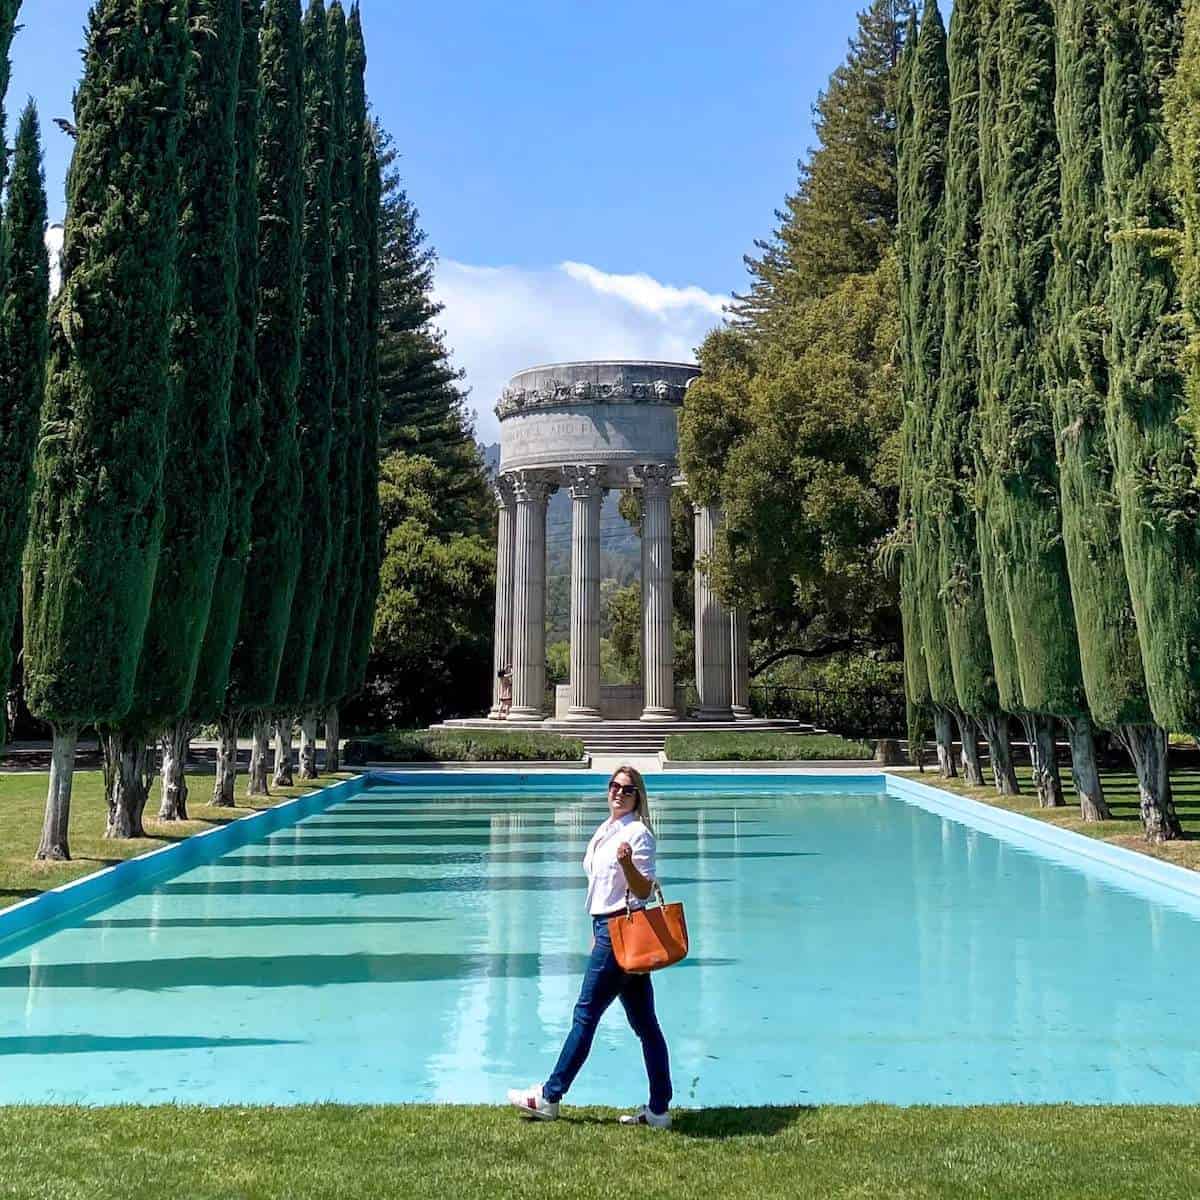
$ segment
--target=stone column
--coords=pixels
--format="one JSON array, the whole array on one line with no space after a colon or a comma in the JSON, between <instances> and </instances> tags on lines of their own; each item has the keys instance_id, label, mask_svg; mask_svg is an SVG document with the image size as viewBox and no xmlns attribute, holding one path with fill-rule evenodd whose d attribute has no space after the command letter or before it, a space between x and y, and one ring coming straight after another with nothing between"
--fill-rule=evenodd
<instances>
[{"instance_id":1,"label":"stone column","mask_svg":"<svg viewBox=\"0 0 1200 1200\"><path fill-rule=\"evenodd\" d=\"M730 617L711 588L703 563L713 552L716 532L722 518L718 506L696 504L694 508L695 553L694 593L695 597L696 684L699 697L696 719L708 721L732 721L732 666Z\"/></svg>"},{"instance_id":2,"label":"stone column","mask_svg":"<svg viewBox=\"0 0 1200 1200\"><path fill-rule=\"evenodd\" d=\"M545 655L546 512L549 497L555 489L539 472L518 470L512 475L515 500L515 529L513 607L513 697L510 720L544 720Z\"/></svg>"},{"instance_id":3,"label":"stone column","mask_svg":"<svg viewBox=\"0 0 1200 1200\"><path fill-rule=\"evenodd\" d=\"M642 482L642 649L644 700L643 721L669 721L679 719L675 708L673 663L673 627L671 517L670 497L674 468L668 465L635 466L634 472Z\"/></svg>"},{"instance_id":4,"label":"stone column","mask_svg":"<svg viewBox=\"0 0 1200 1200\"><path fill-rule=\"evenodd\" d=\"M600 721L600 520L604 490L600 481L598 468L593 466L563 467L563 477L569 488L572 505L570 644L570 703L566 719L573 721Z\"/></svg>"},{"instance_id":5,"label":"stone column","mask_svg":"<svg viewBox=\"0 0 1200 1200\"><path fill-rule=\"evenodd\" d=\"M489 718L496 719L499 712L501 682L499 676L500 671L512 665L513 653L513 604L516 524L515 519L515 498L511 481L505 476L500 476L493 488L498 512L498 527L493 680L493 700Z\"/></svg>"},{"instance_id":6,"label":"stone column","mask_svg":"<svg viewBox=\"0 0 1200 1200\"><path fill-rule=\"evenodd\" d=\"M731 684L732 690L732 709L735 720L744 720L751 719L750 701L749 640L748 619L744 609L738 608L730 612L731 632L732 672Z\"/></svg>"}]
</instances>

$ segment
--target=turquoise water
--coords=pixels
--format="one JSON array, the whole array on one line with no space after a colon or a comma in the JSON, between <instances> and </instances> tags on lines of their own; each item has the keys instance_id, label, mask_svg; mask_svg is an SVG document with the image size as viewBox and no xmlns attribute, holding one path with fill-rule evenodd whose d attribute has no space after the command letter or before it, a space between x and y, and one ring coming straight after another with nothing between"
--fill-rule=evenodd
<instances>
[{"instance_id":1,"label":"turquoise water","mask_svg":"<svg viewBox=\"0 0 1200 1200\"><path fill-rule=\"evenodd\" d=\"M601 796L451 796L379 787L58 928L0 959L0 1102L502 1102L505 1088L545 1078L567 1029L590 939L579 859L604 810ZM702 792L657 798L661 872L668 899L684 900L694 944L690 960L655 977L659 1011L671 1050L678 1105L840 1102L1193 1102L1200 1098L1200 1043L1189 1018L1200 983L1200 912L1193 902L1163 903L1086 869L1062 865L873 789L722 794L715 779ZM568 1102L635 1105L645 1099L640 1052L616 1005Z\"/></svg>"}]
</instances>

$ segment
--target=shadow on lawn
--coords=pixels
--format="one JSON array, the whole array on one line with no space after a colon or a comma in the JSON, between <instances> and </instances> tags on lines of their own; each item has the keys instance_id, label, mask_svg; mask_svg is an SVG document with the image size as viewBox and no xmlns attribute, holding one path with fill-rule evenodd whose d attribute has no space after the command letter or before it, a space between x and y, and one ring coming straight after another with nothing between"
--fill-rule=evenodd
<instances>
[{"instance_id":1,"label":"shadow on lawn","mask_svg":"<svg viewBox=\"0 0 1200 1200\"><path fill-rule=\"evenodd\" d=\"M801 1121L816 1114L818 1110L815 1106L764 1106L747 1108L731 1107L719 1107L677 1112L673 1118L672 1131L681 1136L705 1140L723 1140L731 1138L758 1136L777 1136Z\"/></svg>"}]
</instances>

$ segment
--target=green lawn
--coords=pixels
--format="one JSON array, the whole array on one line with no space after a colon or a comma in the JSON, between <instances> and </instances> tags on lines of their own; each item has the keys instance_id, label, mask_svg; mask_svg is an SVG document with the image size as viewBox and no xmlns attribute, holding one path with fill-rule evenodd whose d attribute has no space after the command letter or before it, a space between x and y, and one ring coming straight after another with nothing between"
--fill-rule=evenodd
<instances>
[{"instance_id":1,"label":"green lawn","mask_svg":"<svg viewBox=\"0 0 1200 1200\"><path fill-rule=\"evenodd\" d=\"M873 757L870 745L831 734L815 734L718 732L675 734L666 738L666 754L668 759L681 762L694 761L806 761L829 760L869 760Z\"/></svg>"},{"instance_id":2,"label":"green lawn","mask_svg":"<svg viewBox=\"0 0 1200 1200\"><path fill-rule=\"evenodd\" d=\"M39 843L47 786L46 773L0 774L0 908L108 866L221 824L351 776L329 776L289 789L273 789L271 798L245 798L246 775L239 776L237 807L232 809L211 808L206 803L212 792L213 774L188 775L190 821L185 823L162 823L154 819L160 805L158 781L154 785L144 821L149 838L124 841L106 840L103 836L106 812L102 772L96 771L76 772L73 788L70 833L71 862L43 864L32 859Z\"/></svg>"},{"instance_id":3,"label":"green lawn","mask_svg":"<svg viewBox=\"0 0 1200 1200\"><path fill-rule=\"evenodd\" d=\"M1075 803L1068 762L1060 765L1067 806L1055 809L1038 808L1028 766L1016 768L1024 795L1013 797L999 797L990 783L990 774L985 766L989 787L969 789L961 780L945 781L939 779L934 768L927 766L923 774L911 774L911 778L1086 835L1134 849L1191 869L1200 869L1200 768L1172 766L1172 783L1176 806L1185 834L1183 839L1156 846L1144 842L1139 812L1137 783L1132 769L1103 769L1101 777L1113 821L1085 824Z\"/></svg>"},{"instance_id":4,"label":"green lawn","mask_svg":"<svg viewBox=\"0 0 1200 1200\"><path fill-rule=\"evenodd\" d=\"M617 1128L611 1110L579 1109L555 1124L531 1125L506 1108L329 1107L288 1109L0 1109L0 1196L47 1200L200 1200L299 1197L338 1200L438 1196L453 1200L625 1196L654 1200L781 1197L834 1198L1041 1200L1190 1200L1200 1193L1200 1109L1025 1107L947 1109L878 1107L722 1109L677 1113L675 1130L665 1133Z\"/></svg>"}]
</instances>

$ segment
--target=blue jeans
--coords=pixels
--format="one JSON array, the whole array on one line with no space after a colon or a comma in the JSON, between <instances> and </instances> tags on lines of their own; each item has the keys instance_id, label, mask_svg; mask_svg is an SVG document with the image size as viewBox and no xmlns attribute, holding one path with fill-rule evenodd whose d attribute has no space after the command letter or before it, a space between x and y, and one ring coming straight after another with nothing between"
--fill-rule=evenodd
<instances>
[{"instance_id":1,"label":"blue jeans","mask_svg":"<svg viewBox=\"0 0 1200 1200\"><path fill-rule=\"evenodd\" d=\"M545 1101L558 1101L565 1095L588 1057L600 1018L616 998L620 998L630 1025L641 1042L650 1087L649 1106L653 1113L662 1114L668 1110L672 1095L667 1046L655 1013L652 983L649 974L628 974L620 968L613 952L606 918L593 918L594 945L573 1016L573 1023L553 1072L542 1088Z\"/></svg>"}]
</instances>

